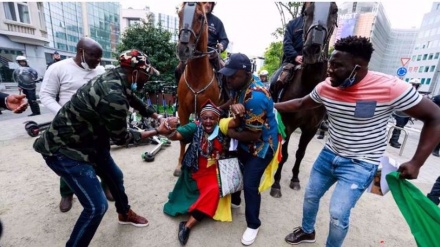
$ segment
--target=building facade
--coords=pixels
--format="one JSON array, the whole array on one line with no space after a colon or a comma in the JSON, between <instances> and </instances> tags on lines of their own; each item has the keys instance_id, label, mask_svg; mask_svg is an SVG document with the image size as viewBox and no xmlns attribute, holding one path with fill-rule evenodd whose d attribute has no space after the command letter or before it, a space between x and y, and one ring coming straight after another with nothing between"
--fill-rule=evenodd
<instances>
[{"instance_id":1,"label":"building facade","mask_svg":"<svg viewBox=\"0 0 440 247\"><path fill-rule=\"evenodd\" d=\"M169 15L157 12L152 12L148 6L143 9L136 9L130 8L121 10L121 29L123 33L128 27L144 22L148 22L150 17L154 25L157 29L159 26L163 29L166 30L172 34L170 42L177 42L178 40L179 20L177 15Z\"/></svg>"},{"instance_id":2,"label":"building facade","mask_svg":"<svg viewBox=\"0 0 440 247\"><path fill-rule=\"evenodd\" d=\"M330 41L330 46L333 46L336 40L352 35L362 36L370 39L375 50L370 61L369 66L370 70L381 71L381 62L383 57L384 57L391 27L390 23L386 16L383 6L380 2L345 2L339 5L338 18L338 27L334 32Z\"/></svg>"},{"instance_id":3,"label":"building facade","mask_svg":"<svg viewBox=\"0 0 440 247\"><path fill-rule=\"evenodd\" d=\"M12 81L12 71L19 66L15 60L17 56L22 55L26 56L30 65L36 69L40 73L45 72L45 63L41 64L41 62L44 57L44 47L49 44L49 40L48 33L44 19L44 7L42 3L36 2L1 2L0 7L0 82L5 82Z\"/></svg>"},{"instance_id":4,"label":"building facade","mask_svg":"<svg viewBox=\"0 0 440 247\"><path fill-rule=\"evenodd\" d=\"M397 71L400 67L404 66L408 68L407 64L403 64L407 58L411 58L411 53L414 48L417 36L419 29L391 29L384 56L381 61L381 72L392 75L397 75Z\"/></svg>"},{"instance_id":5,"label":"building facade","mask_svg":"<svg viewBox=\"0 0 440 247\"><path fill-rule=\"evenodd\" d=\"M12 72L16 67L15 58L19 55L26 55L29 65L38 71L40 75L44 74L47 65L52 59L53 52L58 51L63 59L75 56L77 43L81 37L91 37L101 44L103 51L102 65L108 64L115 60L113 54L119 41L120 31L120 4L116 2L2 2L0 6L0 69L1 81L12 81Z\"/></svg>"},{"instance_id":6,"label":"building facade","mask_svg":"<svg viewBox=\"0 0 440 247\"><path fill-rule=\"evenodd\" d=\"M420 79L421 85L418 91L435 95L440 94L440 15L440 2L434 2L429 13L425 14L417 38L415 46L410 57L411 59L408 65L408 72L405 77L405 80L408 81L413 78Z\"/></svg>"}]
</instances>

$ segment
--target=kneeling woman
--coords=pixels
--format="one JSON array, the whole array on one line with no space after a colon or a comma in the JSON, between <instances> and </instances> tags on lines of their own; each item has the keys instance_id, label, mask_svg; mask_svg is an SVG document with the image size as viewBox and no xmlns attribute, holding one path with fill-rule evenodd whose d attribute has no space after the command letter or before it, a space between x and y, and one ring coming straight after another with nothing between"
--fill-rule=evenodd
<instances>
[{"instance_id":1,"label":"kneeling woman","mask_svg":"<svg viewBox=\"0 0 440 247\"><path fill-rule=\"evenodd\" d=\"M169 195L169 200L164 206L164 212L171 216L189 213L190 217L188 221L180 222L179 227L178 238L181 244L185 245L188 239L191 228L205 217L213 218L216 212L220 199L220 192L217 177L217 173L216 169L218 157L226 157L230 139L226 137L223 132L227 132L227 128L232 128L238 126L238 120L232 119L222 119L221 132L219 127L220 109L209 100L203 106L200 113L200 123L192 123L179 127L176 132L169 137L172 140L181 140L190 144L182 160L182 172L173 190Z\"/></svg>"}]
</instances>

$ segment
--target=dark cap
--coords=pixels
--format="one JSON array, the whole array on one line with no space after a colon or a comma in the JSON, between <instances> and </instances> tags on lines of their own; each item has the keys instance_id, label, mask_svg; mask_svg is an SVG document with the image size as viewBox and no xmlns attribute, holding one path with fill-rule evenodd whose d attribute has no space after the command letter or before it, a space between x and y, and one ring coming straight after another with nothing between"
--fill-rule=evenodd
<instances>
[{"instance_id":1,"label":"dark cap","mask_svg":"<svg viewBox=\"0 0 440 247\"><path fill-rule=\"evenodd\" d=\"M55 51L53 54L53 55L58 54L59 54L58 51Z\"/></svg>"},{"instance_id":2,"label":"dark cap","mask_svg":"<svg viewBox=\"0 0 440 247\"><path fill-rule=\"evenodd\" d=\"M252 66L250 61L248 57L244 54L238 53L234 53L236 54L232 54L226 62L225 67L220 70L219 72L226 76L231 76L235 74L238 70L244 70L247 72L251 72Z\"/></svg>"}]
</instances>

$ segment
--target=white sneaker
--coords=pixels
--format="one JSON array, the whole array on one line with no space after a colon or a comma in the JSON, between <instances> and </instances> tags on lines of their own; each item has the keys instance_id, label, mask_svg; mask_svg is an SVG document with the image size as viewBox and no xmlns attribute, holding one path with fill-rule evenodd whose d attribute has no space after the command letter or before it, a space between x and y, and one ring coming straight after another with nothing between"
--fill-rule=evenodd
<instances>
[{"instance_id":1,"label":"white sneaker","mask_svg":"<svg viewBox=\"0 0 440 247\"><path fill-rule=\"evenodd\" d=\"M253 244L258 234L259 228L255 229L250 228L248 227L244 233L241 241L243 245L247 246Z\"/></svg>"}]
</instances>

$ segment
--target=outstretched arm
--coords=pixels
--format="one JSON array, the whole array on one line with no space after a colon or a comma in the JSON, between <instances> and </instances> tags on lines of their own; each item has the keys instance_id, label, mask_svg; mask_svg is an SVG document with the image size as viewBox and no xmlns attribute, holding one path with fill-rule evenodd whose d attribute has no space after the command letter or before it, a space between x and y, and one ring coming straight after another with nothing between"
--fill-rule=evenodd
<instances>
[{"instance_id":1,"label":"outstretched arm","mask_svg":"<svg viewBox=\"0 0 440 247\"><path fill-rule=\"evenodd\" d=\"M417 148L413 156L410 161L404 163L399 167L400 177L408 179L414 179L418 177L419 170L431 153L434 148L440 141L440 108L431 101L425 98L423 98L420 103L409 109L404 112L410 116L420 120L424 123L423 127L421 131L420 138Z\"/></svg>"},{"instance_id":2,"label":"outstretched arm","mask_svg":"<svg viewBox=\"0 0 440 247\"><path fill-rule=\"evenodd\" d=\"M308 95L302 98L294 99L288 101L277 103L274 104L274 107L280 112L295 112L301 110L306 110L316 108L322 105L316 102Z\"/></svg>"}]
</instances>

